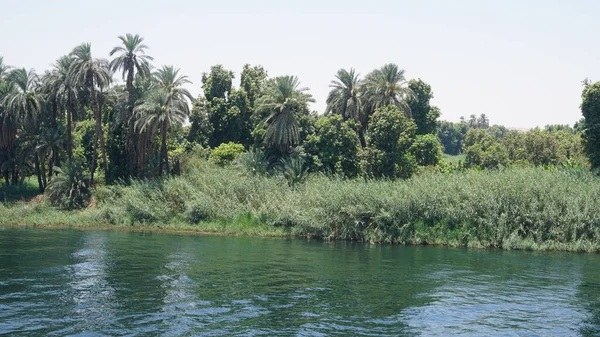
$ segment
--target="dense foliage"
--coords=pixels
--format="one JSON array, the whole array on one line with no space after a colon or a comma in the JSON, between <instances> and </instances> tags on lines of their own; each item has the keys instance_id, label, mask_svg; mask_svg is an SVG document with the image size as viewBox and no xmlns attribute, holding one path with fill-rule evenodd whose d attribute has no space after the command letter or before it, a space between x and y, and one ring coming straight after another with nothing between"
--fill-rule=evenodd
<instances>
[{"instance_id":1,"label":"dense foliage","mask_svg":"<svg viewBox=\"0 0 600 337\"><path fill-rule=\"evenodd\" d=\"M582 98L583 119L573 125L552 125L522 132L491 124L487 115L472 115L457 122L440 121L441 111L430 103L434 96L431 86L420 79L407 79L405 71L391 62L361 77L354 69L340 69L331 81L325 114L310 110L313 97L296 76L269 77L264 67L244 65L236 88L236 73L217 64L201 77L203 94L194 99L187 88L193 83L175 66L154 67L148 48L141 36L126 34L110 54L112 60L95 57L90 44L81 44L60 59L44 74L8 67L0 56L0 170L5 191L13 191L34 176L39 192L46 191L49 203L61 209L89 208L76 214L95 223L120 224L156 224L177 221L191 225L203 221L231 221L242 214L278 230L315 237L393 242L440 243L510 247L517 245L577 245L583 249L597 249L599 210L596 206L598 181L586 167L600 168L600 83L585 83ZM14 222L17 212L31 206L1 206L0 222ZM21 219L35 222L36 212ZM89 201L93 192L101 203ZM122 77L124 84L114 82L116 76Z\"/></svg>"}]
</instances>

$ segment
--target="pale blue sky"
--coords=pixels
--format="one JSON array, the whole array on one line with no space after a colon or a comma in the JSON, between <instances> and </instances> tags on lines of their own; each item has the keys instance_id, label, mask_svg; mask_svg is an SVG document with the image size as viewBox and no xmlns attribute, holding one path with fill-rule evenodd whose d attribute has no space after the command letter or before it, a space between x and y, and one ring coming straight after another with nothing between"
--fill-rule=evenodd
<instances>
[{"instance_id":1,"label":"pale blue sky","mask_svg":"<svg viewBox=\"0 0 600 337\"><path fill-rule=\"evenodd\" d=\"M111 48L118 44L117 36L129 32L144 36L157 65L175 64L195 82L190 88L195 95L201 92L201 74L215 64L222 64L238 74L244 63L263 65L271 76L289 74L299 76L303 86L309 87L317 102L312 109L323 111L329 83L337 69L353 67L363 75L385 63L393 62L405 69L409 78L421 78L432 85L435 95L434 104L441 108L444 119L455 121L463 115L486 113L494 123L515 127L531 127L554 123L572 123L580 118L579 106L582 80L587 77L600 81L600 1L588 0L555 1L551 0L498 1L466 0L447 1L315 0L294 1L270 0L195 1L191 0L107 0L97 1L75 0L2 0L0 19L0 53L8 64L35 69L41 73L55 60L81 42L91 42L96 57L107 57Z\"/></svg>"}]
</instances>

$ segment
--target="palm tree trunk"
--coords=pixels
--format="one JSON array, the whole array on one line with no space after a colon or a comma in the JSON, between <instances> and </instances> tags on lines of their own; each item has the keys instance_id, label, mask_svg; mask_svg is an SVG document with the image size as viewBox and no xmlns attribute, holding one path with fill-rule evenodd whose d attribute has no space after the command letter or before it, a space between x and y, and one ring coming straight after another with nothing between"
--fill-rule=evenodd
<instances>
[{"instance_id":1,"label":"palm tree trunk","mask_svg":"<svg viewBox=\"0 0 600 337\"><path fill-rule=\"evenodd\" d=\"M49 159L49 165L48 172L49 180L52 180L53 174L54 158L55 156L53 152Z\"/></svg>"},{"instance_id":2,"label":"palm tree trunk","mask_svg":"<svg viewBox=\"0 0 600 337\"><path fill-rule=\"evenodd\" d=\"M39 160L37 151L34 151L34 165L38 183L40 193L44 193L44 186L45 186L43 182L41 173L40 168ZM34 124L33 117L29 116L31 117L29 123L29 131L32 143L33 141L34 143L34 147L35 149L35 144L34 140L35 136L34 128L35 128Z\"/></svg>"},{"instance_id":3,"label":"palm tree trunk","mask_svg":"<svg viewBox=\"0 0 600 337\"><path fill-rule=\"evenodd\" d=\"M358 134L360 142L362 148L365 148L367 144L366 145L366 141L364 129L362 126L358 132Z\"/></svg>"},{"instance_id":4,"label":"palm tree trunk","mask_svg":"<svg viewBox=\"0 0 600 337\"><path fill-rule=\"evenodd\" d=\"M96 128L98 129L99 127L99 136L100 146L102 157L104 169L105 177L105 183L108 184L109 180L108 164L106 152L105 143L103 135L102 125L101 122L102 118L103 98L99 98L98 101L98 118L96 121Z\"/></svg>"},{"instance_id":5,"label":"palm tree trunk","mask_svg":"<svg viewBox=\"0 0 600 337\"><path fill-rule=\"evenodd\" d=\"M72 161L73 142L72 137L72 127L73 129L72 122L72 113L70 107L70 103L68 106L66 110L67 116L67 153L69 161ZM69 100L69 104L70 102L70 98Z\"/></svg>"},{"instance_id":6,"label":"palm tree trunk","mask_svg":"<svg viewBox=\"0 0 600 337\"><path fill-rule=\"evenodd\" d=\"M47 185L47 178L46 173L45 162L42 157L42 159L40 165L40 171L42 176L42 180L44 185L44 189Z\"/></svg>"},{"instance_id":7,"label":"palm tree trunk","mask_svg":"<svg viewBox=\"0 0 600 337\"><path fill-rule=\"evenodd\" d=\"M93 185L94 183L94 175L96 163L98 144L98 139L100 134L99 125L101 129L101 121L97 113L97 109L93 109L94 111L94 115L96 123L94 139L92 158L90 172L90 184ZM91 94L91 98L92 106L95 107L95 91L92 84Z\"/></svg>"},{"instance_id":8,"label":"palm tree trunk","mask_svg":"<svg viewBox=\"0 0 600 337\"><path fill-rule=\"evenodd\" d=\"M159 176L162 176L162 170L163 162L165 165L167 174L169 173L168 156L166 140L166 135L167 128L166 121L161 122L161 136L162 140L161 149L161 158L159 168Z\"/></svg>"},{"instance_id":9,"label":"palm tree trunk","mask_svg":"<svg viewBox=\"0 0 600 337\"><path fill-rule=\"evenodd\" d=\"M138 165L140 153L141 149L138 142L136 140L137 134L135 130L135 116L133 111L135 100L133 84L134 76L133 78L134 73L133 64L127 70L126 89L128 93L128 113L129 119L127 123L128 133L127 145L129 173L130 177L138 175L141 171Z\"/></svg>"}]
</instances>

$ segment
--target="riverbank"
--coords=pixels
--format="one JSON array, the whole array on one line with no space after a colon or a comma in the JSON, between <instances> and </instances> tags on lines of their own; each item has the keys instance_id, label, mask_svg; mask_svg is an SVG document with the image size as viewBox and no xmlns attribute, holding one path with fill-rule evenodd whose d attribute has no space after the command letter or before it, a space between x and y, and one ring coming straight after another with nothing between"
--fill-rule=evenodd
<instances>
[{"instance_id":1,"label":"riverbank","mask_svg":"<svg viewBox=\"0 0 600 337\"><path fill-rule=\"evenodd\" d=\"M100 228L194 232L262 236L295 236L329 240L347 240L384 243L441 245L475 247L494 247L506 249L552 250L600 252L600 178L585 170L565 169L517 168L497 171L469 171L450 174L422 174L406 181L375 181L334 179L317 175L295 188L291 188L281 178L244 175L234 168L221 168L205 163L187 169L184 175L159 181L136 182L129 186L113 186L96 190L93 205L81 211L64 211L51 207L44 201L18 202L0 206L0 224L31 225L49 227Z\"/></svg>"}]
</instances>

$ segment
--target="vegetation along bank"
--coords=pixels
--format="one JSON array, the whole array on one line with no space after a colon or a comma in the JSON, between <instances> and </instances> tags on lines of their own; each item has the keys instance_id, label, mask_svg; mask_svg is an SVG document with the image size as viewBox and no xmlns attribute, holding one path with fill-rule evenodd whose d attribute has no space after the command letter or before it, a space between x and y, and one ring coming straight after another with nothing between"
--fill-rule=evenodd
<instances>
[{"instance_id":1,"label":"vegetation along bank","mask_svg":"<svg viewBox=\"0 0 600 337\"><path fill-rule=\"evenodd\" d=\"M234 85L235 73L217 64L202 76L202 95L194 98L186 88L193 85L177 66L153 66L148 47L141 36L129 34L120 37L108 60L94 56L91 44L81 44L59 59L44 74L8 66L0 56L0 224L165 228L234 234L271 235L414 244L443 244L459 246L598 251L600 244L600 179L595 172L600 165L600 82L583 81L582 119L571 125L552 125L523 132L492 124L485 114L463 118L456 122L440 121L441 110L431 104L433 89L422 79L407 79L405 71L391 62L360 76L354 69L341 69L332 76L326 111L311 111L312 96L296 76L269 77L264 67L247 65L240 71L239 86Z\"/></svg>"}]
</instances>

